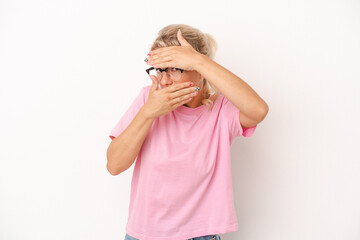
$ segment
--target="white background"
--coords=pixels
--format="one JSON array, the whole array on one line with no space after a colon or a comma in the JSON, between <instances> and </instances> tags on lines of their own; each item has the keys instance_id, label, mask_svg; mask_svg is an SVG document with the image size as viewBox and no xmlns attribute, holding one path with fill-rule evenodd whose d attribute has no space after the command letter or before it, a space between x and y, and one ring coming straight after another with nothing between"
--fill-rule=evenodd
<instances>
[{"instance_id":1,"label":"white background","mask_svg":"<svg viewBox=\"0 0 360 240\"><path fill-rule=\"evenodd\" d=\"M0 104L1 108L0 141L0 239L9 240L31 239L116 240L124 239L133 166L118 176L112 176L106 169L106 151L111 139L107 136L143 86L152 84L144 70L148 66L143 61L158 31L166 25L176 23L188 24L214 36L219 46L215 60L248 83L269 104L269 113L251 138L237 138L232 144L232 172L239 231L220 235L224 240L360 240L359 112L360 74L360 1L284 1L135 1L38 1L0 0Z\"/></svg>"}]
</instances>

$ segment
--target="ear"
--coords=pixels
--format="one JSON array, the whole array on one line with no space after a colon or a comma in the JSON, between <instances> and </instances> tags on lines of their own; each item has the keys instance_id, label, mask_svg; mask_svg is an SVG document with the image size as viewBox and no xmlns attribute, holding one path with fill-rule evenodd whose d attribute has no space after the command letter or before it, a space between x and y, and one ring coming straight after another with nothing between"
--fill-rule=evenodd
<instances>
[{"instance_id":1,"label":"ear","mask_svg":"<svg viewBox=\"0 0 360 240\"><path fill-rule=\"evenodd\" d=\"M185 39L182 35L180 28L177 33L177 38L181 45L182 46L191 46Z\"/></svg>"}]
</instances>

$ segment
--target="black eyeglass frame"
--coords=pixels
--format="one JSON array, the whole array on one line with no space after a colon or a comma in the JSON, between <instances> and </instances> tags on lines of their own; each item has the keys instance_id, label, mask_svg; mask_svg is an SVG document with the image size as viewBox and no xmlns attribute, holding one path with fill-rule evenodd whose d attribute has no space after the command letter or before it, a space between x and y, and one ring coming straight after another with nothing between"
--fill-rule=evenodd
<instances>
[{"instance_id":1,"label":"black eyeglass frame","mask_svg":"<svg viewBox=\"0 0 360 240\"><path fill-rule=\"evenodd\" d=\"M149 71L155 69L154 67L151 67L145 70L149 76ZM164 72L166 72L168 68L163 69L159 68L156 68L156 70L160 70L160 72L166 71ZM181 72L182 74L184 70L179 68L175 68L176 70L180 70Z\"/></svg>"}]
</instances>

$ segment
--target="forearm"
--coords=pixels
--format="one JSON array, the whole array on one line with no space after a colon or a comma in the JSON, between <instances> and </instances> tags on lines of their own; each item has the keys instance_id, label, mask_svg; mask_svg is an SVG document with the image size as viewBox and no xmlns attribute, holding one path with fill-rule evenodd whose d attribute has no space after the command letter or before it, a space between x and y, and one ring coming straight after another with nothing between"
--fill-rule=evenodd
<instances>
[{"instance_id":1,"label":"forearm","mask_svg":"<svg viewBox=\"0 0 360 240\"><path fill-rule=\"evenodd\" d=\"M254 119L261 119L264 112L266 112L268 107L264 100L243 80L228 70L211 59L204 55L200 55L201 60L197 62L199 62L196 67L196 71L197 71L214 86L240 110L244 114Z\"/></svg>"},{"instance_id":2,"label":"forearm","mask_svg":"<svg viewBox=\"0 0 360 240\"><path fill-rule=\"evenodd\" d=\"M149 118L145 111L144 112L144 107L142 107L129 125L118 137L113 139L108 148L107 153L107 168L109 172L113 175L117 175L127 169L132 165L136 158L146 137L148 132L151 127L154 120L153 118Z\"/></svg>"}]
</instances>

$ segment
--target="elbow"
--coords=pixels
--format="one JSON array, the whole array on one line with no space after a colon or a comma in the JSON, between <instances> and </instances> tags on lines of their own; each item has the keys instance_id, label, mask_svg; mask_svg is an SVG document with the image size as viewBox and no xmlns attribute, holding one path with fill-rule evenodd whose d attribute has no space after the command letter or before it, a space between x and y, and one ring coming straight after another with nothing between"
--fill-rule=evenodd
<instances>
[{"instance_id":1,"label":"elbow","mask_svg":"<svg viewBox=\"0 0 360 240\"><path fill-rule=\"evenodd\" d=\"M108 171L111 175L115 176L119 175L122 171L117 170L110 166L109 163L108 163L106 167Z\"/></svg>"},{"instance_id":2,"label":"elbow","mask_svg":"<svg viewBox=\"0 0 360 240\"><path fill-rule=\"evenodd\" d=\"M265 103L264 102L264 106L258 109L257 114L255 120L256 118L255 124L252 125L254 126L258 124L264 120L268 113L269 109L268 105Z\"/></svg>"},{"instance_id":3,"label":"elbow","mask_svg":"<svg viewBox=\"0 0 360 240\"><path fill-rule=\"evenodd\" d=\"M110 174L114 176L119 175L113 170L114 169L110 167L109 162L108 162L106 166L107 169Z\"/></svg>"},{"instance_id":4,"label":"elbow","mask_svg":"<svg viewBox=\"0 0 360 240\"><path fill-rule=\"evenodd\" d=\"M259 115L261 116L260 119L261 122L267 115L269 110L269 106L264 102L263 106L261 107L259 111Z\"/></svg>"},{"instance_id":5,"label":"elbow","mask_svg":"<svg viewBox=\"0 0 360 240\"><path fill-rule=\"evenodd\" d=\"M108 148L106 153L107 161L106 168L111 175L115 176L119 174L119 172L114 170L116 169L113 166L112 161L110 148L111 144L110 144Z\"/></svg>"},{"instance_id":6,"label":"elbow","mask_svg":"<svg viewBox=\"0 0 360 240\"><path fill-rule=\"evenodd\" d=\"M263 109L263 118L265 118L269 111L269 107L265 102L265 105Z\"/></svg>"},{"instance_id":7,"label":"elbow","mask_svg":"<svg viewBox=\"0 0 360 240\"><path fill-rule=\"evenodd\" d=\"M107 151L107 161L106 168L111 175L115 176L119 174L120 172L121 174L121 171L117 171L119 170L114 166L112 159L111 161L112 158L110 156L109 151Z\"/></svg>"}]
</instances>

